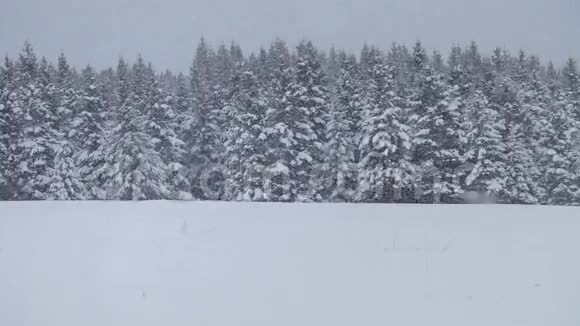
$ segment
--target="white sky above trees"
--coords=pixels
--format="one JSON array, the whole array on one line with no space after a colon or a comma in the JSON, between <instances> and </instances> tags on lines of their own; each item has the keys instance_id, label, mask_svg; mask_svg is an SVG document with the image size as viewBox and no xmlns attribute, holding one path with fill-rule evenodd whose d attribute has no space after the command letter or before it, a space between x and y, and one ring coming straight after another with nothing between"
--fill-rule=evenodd
<instances>
[{"instance_id":1,"label":"white sky above trees","mask_svg":"<svg viewBox=\"0 0 580 326\"><path fill-rule=\"evenodd\" d=\"M269 44L276 36L289 41L291 45L304 38L310 39L323 48L334 46L358 52L364 42L368 42L387 49L392 42L413 43L420 38L427 47L439 49L445 53L453 43L465 44L475 39L484 51L499 46L515 51L520 48L561 65L568 56L580 58L580 2L576 0L323 0L101 0L0 0L0 55L16 55L26 39L30 40L39 54L54 60L60 51L64 51L74 65L92 64L99 68L115 64L118 57L123 56L131 60L139 53L160 68L168 68L177 71L186 71L191 61L194 48L201 36L205 36L212 45L235 40L248 52Z\"/></svg>"}]
</instances>

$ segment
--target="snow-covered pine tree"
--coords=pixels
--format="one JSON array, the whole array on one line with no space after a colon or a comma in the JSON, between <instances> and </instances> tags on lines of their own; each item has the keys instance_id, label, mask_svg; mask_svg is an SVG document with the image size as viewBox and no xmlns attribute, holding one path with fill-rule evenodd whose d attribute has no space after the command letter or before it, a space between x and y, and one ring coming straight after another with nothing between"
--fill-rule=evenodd
<instances>
[{"instance_id":1,"label":"snow-covered pine tree","mask_svg":"<svg viewBox=\"0 0 580 326\"><path fill-rule=\"evenodd\" d=\"M460 89L454 85L450 87L444 83L442 75L434 72L427 62L426 53L419 42L414 48L414 77L415 93L413 97L413 109L414 113L410 121L414 125L413 142L413 160L418 166L421 183L417 184L422 194L422 201L433 202L441 201L450 203L459 201L462 190L459 180L463 171L459 170L463 163L463 155L465 148L465 139L461 126L461 109L463 105L460 94Z\"/></svg>"},{"instance_id":2,"label":"snow-covered pine tree","mask_svg":"<svg viewBox=\"0 0 580 326\"><path fill-rule=\"evenodd\" d=\"M169 198L174 199L191 199L191 193L186 189L182 189L185 181L183 174L184 168L182 162L185 151L185 142L178 136L179 117L175 110L172 95L163 89L159 83L152 67L149 64L145 69L145 74L142 87L148 92L145 95L144 112L146 120L145 129L154 145L155 151L159 153L165 165L168 169L169 178L166 187L170 190Z\"/></svg>"},{"instance_id":3,"label":"snow-covered pine tree","mask_svg":"<svg viewBox=\"0 0 580 326\"><path fill-rule=\"evenodd\" d=\"M328 178L325 187L331 201L343 201L350 202L355 200L358 186L357 147L359 136L360 116L361 112L360 87L357 80L356 65L356 57L347 56L345 52L338 52L336 60L340 63L332 96L330 108L329 121L326 132L328 140L325 169Z\"/></svg>"},{"instance_id":4,"label":"snow-covered pine tree","mask_svg":"<svg viewBox=\"0 0 580 326\"><path fill-rule=\"evenodd\" d=\"M232 87L231 83L235 66L239 66L241 62L235 64L231 53L225 45L221 44L218 48L213 59L213 77L210 81L211 87L211 94L210 98L212 110L210 118L215 126L215 132L217 136L216 143L216 152L223 153L223 148L219 148L223 143L223 133L228 123L224 109L229 101ZM223 157L219 157L219 162L223 162ZM244 57L235 59L238 61ZM241 53L236 54L241 56Z\"/></svg>"},{"instance_id":5,"label":"snow-covered pine tree","mask_svg":"<svg viewBox=\"0 0 580 326\"><path fill-rule=\"evenodd\" d=\"M60 138L57 143L52 145L53 155L53 161L48 171L48 180L49 186L44 195L45 199L58 200L81 200L87 198L87 194L86 185L83 181L78 166L73 157L75 148L68 140Z\"/></svg>"},{"instance_id":6,"label":"snow-covered pine tree","mask_svg":"<svg viewBox=\"0 0 580 326\"><path fill-rule=\"evenodd\" d=\"M172 105L175 116L175 132L177 137L183 141L183 148L180 161L181 169L178 171L173 171L171 177L178 193L184 199L193 198L192 189L192 182L195 180L193 171L197 168L191 163L196 162L196 152L194 147L196 134L196 126L197 120L193 110L190 86L190 82L186 76L180 73L177 77L176 81L175 92L172 96Z\"/></svg>"},{"instance_id":7,"label":"snow-covered pine tree","mask_svg":"<svg viewBox=\"0 0 580 326\"><path fill-rule=\"evenodd\" d=\"M39 77L41 88L41 97L51 113L51 121L46 121L51 134L50 145L52 153L47 172L47 178L49 185L44 194L46 199L59 200L72 200L85 199L87 195L85 184L81 178L79 169L73 157L77 147L73 142L75 141L70 134L73 130L71 123L73 120L74 110L78 100L78 95L74 87L76 83L74 71L70 67L65 56L61 53L58 59L58 65L55 71L44 59L40 62Z\"/></svg>"},{"instance_id":8,"label":"snow-covered pine tree","mask_svg":"<svg viewBox=\"0 0 580 326\"><path fill-rule=\"evenodd\" d=\"M178 116L178 120L180 123L178 129L179 130L183 131L184 127L182 124L188 117L193 114L191 100L191 91L189 88L190 83L188 79L184 74L181 73L177 75L176 80L175 92L173 98L174 108Z\"/></svg>"},{"instance_id":9,"label":"snow-covered pine tree","mask_svg":"<svg viewBox=\"0 0 580 326\"><path fill-rule=\"evenodd\" d=\"M577 147L577 139L580 133L578 123L574 119L571 111L572 107L568 102L564 95L559 95L551 107L549 121L550 127L545 144L544 156L541 163L546 166L542 181L547 193L547 204L554 205L563 205L580 204L580 187L578 183L577 166L577 160L580 159L580 152Z\"/></svg>"},{"instance_id":10,"label":"snow-covered pine tree","mask_svg":"<svg viewBox=\"0 0 580 326\"><path fill-rule=\"evenodd\" d=\"M518 90L518 102L521 103L521 117L525 126L523 140L531 152L533 165L532 164L529 169L533 179L537 181L538 187L538 200L542 203L546 203L546 190L543 183L540 181L546 173L546 165L540 164L546 153L546 149L552 146L547 144L547 140L551 129L550 121L551 119L549 109L554 100L553 96L555 95L546 84L541 81L540 61L534 56L527 57L521 50L514 68L515 72L513 79L516 83Z\"/></svg>"},{"instance_id":11,"label":"snow-covered pine tree","mask_svg":"<svg viewBox=\"0 0 580 326\"><path fill-rule=\"evenodd\" d=\"M294 79L294 72L290 52L285 42L278 39L273 42L268 52L264 74L268 79L262 83L267 97L267 105L265 127L267 153L266 154L266 169L264 173L264 187L266 200L273 201L294 201L296 196L295 181L291 178L289 165L293 155L292 148L295 144L294 135L287 121L292 118L287 114L287 107L285 101L286 93Z\"/></svg>"},{"instance_id":12,"label":"snow-covered pine tree","mask_svg":"<svg viewBox=\"0 0 580 326\"><path fill-rule=\"evenodd\" d=\"M226 108L231 98L234 86L231 85L233 74L235 69L243 64L245 60L241 48L232 42L229 49L223 44L219 46L213 58L213 65L212 78L210 82L211 87L210 106L212 109L209 113L208 118L211 123L213 135L213 149L214 155L212 165L209 169L206 169L205 184L211 188L209 192L213 193L212 198L219 199L225 192L226 172L224 168L226 161L224 143L226 139L225 135L231 122L227 117Z\"/></svg>"},{"instance_id":13,"label":"snow-covered pine tree","mask_svg":"<svg viewBox=\"0 0 580 326\"><path fill-rule=\"evenodd\" d=\"M230 70L231 68L230 74L233 78L233 75L241 65L245 65L247 63L242 49L240 45L234 42L233 41L230 45L229 54L230 52Z\"/></svg>"},{"instance_id":14,"label":"snow-covered pine tree","mask_svg":"<svg viewBox=\"0 0 580 326\"><path fill-rule=\"evenodd\" d=\"M10 114L11 102L11 94L14 86L15 72L15 68L13 62L6 56L3 66L0 69L0 200L5 200L10 199L12 193L10 185L11 179L11 170L9 170L9 162L11 138L14 134L13 129L14 125L12 121L12 115Z\"/></svg>"},{"instance_id":15,"label":"snow-covered pine tree","mask_svg":"<svg viewBox=\"0 0 580 326\"><path fill-rule=\"evenodd\" d=\"M434 50L431 57L431 60L434 72L437 73L441 74L445 74L446 72L447 66L446 68L445 63L442 55L439 51L435 50Z\"/></svg>"},{"instance_id":16,"label":"snow-covered pine tree","mask_svg":"<svg viewBox=\"0 0 580 326\"><path fill-rule=\"evenodd\" d=\"M267 78L263 83L270 98L270 106L276 109L281 109L281 102L294 76L293 64L290 52L287 45L284 41L277 39L271 45L264 62L265 66L263 70L263 76Z\"/></svg>"},{"instance_id":17,"label":"snow-covered pine tree","mask_svg":"<svg viewBox=\"0 0 580 326\"><path fill-rule=\"evenodd\" d=\"M483 75L484 65L483 58L479 50L479 48L476 42L472 41L466 49L462 52L463 56L463 69L467 72L465 76L466 77L466 81L470 86L477 87L481 87L484 80Z\"/></svg>"},{"instance_id":18,"label":"snow-covered pine tree","mask_svg":"<svg viewBox=\"0 0 580 326\"><path fill-rule=\"evenodd\" d=\"M556 69L552 61L550 61L547 66L543 75L543 79L546 84L552 95L558 91L559 91L560 87L559 82L560 82L560 78L559 73Z\"/></svg>"},{"instance_id":19,"label":"snow-covered pine tree","mask_svg":"<svg viewBox=\"0 0 580 326\"><path fill-rule=\"evenodd\" d=\"M165 93L169 94L175 92L177 85L177 78L171 71L167 69L163 73L159 74L158 79L159 88Z\"/></svg>"},{"instance_id":20,"label":"snow-covered pine tree","mask_svg":"<svg viewBox=\"0 0 580 326\"><path fill-rule=\"evenodd\" d=\"M217 94L216 83L216 55L202 37L198 45L193 63L190 70L191 76L191 86L194 114L196 119L194 128L195 132L194 136L187 145L188 157L192 159L189 167L192 183L194 198L207 199L209 195L214 199L219 199L220 193L220 185L224 180L222 171L214 170L220 166L223 152L219 152L222 146L221 139L221 123L223 122L222 107L214 105L224 105L213 96Z\"/></svg>"},{"instance_id":21,"label":"snow-covered pine tree","mask_svg":"<svg viewBox=\"0 0 580 326\"><path fill-rule=\"evenodd\" d=\"M455 71L461 71L461 69L463 65L463 60L462 51L461 47L457 45L453 45L450 50L447 62L447 65L449 69L450 78L457 80L458 79L452 77Z\"/></svg>"},{"instance_id":22,"label":"snow-covered pine tree","mask_svg":"<svg viewBox=\"0 0 580 326\"><path fill-rule=\"evenodd\" d=\"M466 67L463 57L463 52L459 46L453 46L451 49L447 64L448 68L447 78L450 86L458 88L459 94L463 97L468 97L473 89L472 79L469 71Z\"/></svg>"},{"instance_id":23,"label":"snow-covered pine tree","mask_svg":"<svg viewBox=\"0 0 580 326\"><path fill-rule=\"evenodd\" d=\"M503 72L507 63L507 56L505 51L498 47L498 48L493 49L492 54L490 58L491 68L492 72L496 74L497 75L501 75Z\"/></svg>"},{"instance_id":24,"label":"snow-covered pine tree","mask_svg":"<svg viewBox=\"0 0 580 326\"><path fill-rule=\"evenodd\" d=\"M360 76L363 80L367 78L367 74L370 70L372 65L372 61L374 60L374 51L376 50L373 46L369 46L366 42L363 46L359 57L360 57L359 63L360 71L361 75Z\"/></svg>"},{"instance_id":25,"label":"snow-covered pine tree","mask_svg":"<svg viewBox=\"0 0 580 326\"><path fill-rule=\"evenodd\" d=\"M323 64L324 71L327 76L327 80L328 84L327 87L334 88L339 74L342 62L340 62L339 56L338 52L333 45L329 51L326 59Z\"/></svg>"},{"instance_id":26,"label":"snow-covered pine tree","mask_svg":"<svg viewBox=\"0 0 580 326\"><path fill-rule=\"evenodd\" d=\"M580 101L580 73L577 66L576 60L570 57L567 61L562 71L562 75L564 91L568 93L572 100L573 101Z\"/></svg>"},{"instance_id":27,"label":"snow-covered pine tree","mask_svg":"<svg viewBox=\"0 0 580 326\"><path fill-rule=\"evenodd\" d=\"M87 197L93 199L105 199L104 186L105 180L99 179L95 173L104 163L103 145L106 137L105 123L106 113L105 103L102 96L98 90L96 83L96 74L94 70L91 66L87 66L82 72L81 79L81 88L79 91L80 96L76 103L74 111L74 118L71 124L71 129L69 133L70 138L77 143L76 149L73 157L78 167L80 176L84 183L87 190Z\"/></svg>"},{"instance_id":28,"label":"snow-covered pine tree","mask_svg":"<svg viewBox=\"0 0 580 326\"><path fill-rule=\"evenodd\" d=\"M369 63L369 79L366 93L367 101L362 116L361 126L362 136L360 144L361 158L359 164L359 187L358 200L365 202L394 202L403 200L403 192L414 186L414 168L410 161L411 138L409 136L409 129L402 120L402 109L396 105L401 102L394 91L395 90L392 68L386 64L383 54L375 48L372 52L374 57Z\"/></svg>"},{"instance_id":29,"label":"snow-covered pine tree","mask_svg":"<svg viewBox=\"0 0 580 326\"><path fill-rule=\"evenodd\" d=\"M252 71L256 76L258 81L261 86L265 85L269 80L268 59L268 53L266 49L260 48L258 53L251 53L248 57L247 63L248 69Z\"/></svg>"},{"instance_id":30,"label":"snow-covered pine tree","mask_svg":"<svg viewBox=\"0 0 580 326\"><path fill-rule=\"evenodd\" d=\"M231 200L258 201L264 200L264 173L266 166L265 154L266 156L264 121L266 109L266 102L265 95L259 85L256 77L253 72L245 68L238 63L239 67L233 77L232 83L233 87L231 97L226 109L229 128L226 133L225 147L226 151L226 167L228 179L226 198Z\"/></svg>"},{"instance_id":31,"label":"snow-covered pine tree","mask_svg":"<svg viewBox=\"0 0 580 326\"><path fill-rule=\"evenodd\" d=\"M429 58L424 47L421 42L416 42L408 59L409 59L408 68L409 66L409 83L410 87L414 88L414 92L413 96L417 97L421 87L426 77L427 79L426 73L430 73Z\"/></svg>"},{"instance_id":32,"label":"snow-covered pine tree","mask_svg":"<svg viewBox=\"0 0 580 326\"><path fill-rule=\"evenodd\" d=\"M576 59L570 58L567 62L562 72L564 92L571 114L576 123L576 127L580 129L580 73L578 70ZM580 152L580 135L579 133L575 138L575 157L573 163L575 172L575 182L578 187L580 184ZM580 201L580 191L576 193L576 201Z\"/></svg>"},{"instance_id":33,"label":"snow-covered pine tree","mask_svg":"<svg viewBox=\"0 0 580 326\"><path fill-rule=\"evenodd\" d=\"M14 192L12 198L17 199L32 200L45 199L50 182L49 170L51 166L53 154L52 146L54 142L54 116L48 103L44 101L45 97L43 88L40 82L38 60L30 43L26 42L16 64L15 86L10 96L10 105L8 114L13 118L14 132L10 137L10 152L8 160L9 169L13 174Z\"/></svg>"},{"instance_id":34,"label":"snow-covered pine tree","mask_svg":"<svg viewBox=\"0 0 580 326\"><path fill-rule=\"evenodd\" d=\"M541 199L541 194L535 169L536 165L533 161L533 151L525 139L525 130L526 126L523 123L524 119L521 108L521 104L518 100L517 91L512 87L509 80L500 80L496 85L490 99L491 105L495 107L505 121L506 128L503 137L504 144L506 145L507 173L505 188L499 199L501 202L522 204L537 204Z\"/></svg>"},{"instance_id":35,"label":"snow-covered pine tree","mask_svg":"<svg viewBox=\"0 0 580 326\"><path fill-rule=\"evenodd\" d=\"M319 169L324 161L324 146L326 142L326 127L328 120L328 91L326 87L326 77L323 71L318 57L318 53L311 42L305 41L299 44L297 48L297 58L294 82L289 85L289 89L282 102L287 106L285 110L288 115L290 129L294 135L296 143L293 149L296 155L291 159L290 166L297 184L296 201L321 201L323 194L323 172Z\"/></svg>"},{"instance_id":36,"label":"snow-covered pine tree","mask_svg":"<svg viewBox=\"0 0 580 326\"><path fill-rule=\"evenodd\" d=\"M496 197L504 192L506 180L507 168L506 146L503 139L503 135L505 131L504 121L494 106L490 105L489 101L483 92L478 90L467 99L465 105L465 112L470 114L473 121L467 130L468 151L466 155L467 162L471 163L473 167L465 179L465 190L485 194L492 197Z\"/></svg>"},{"instance_id":37,"label":"snow-covered pine tree","mask_svg":"<svg viewBox=\"0 0 580 326\"><path fill-rule=\"evenodd\" d=\"M151 89L147 84L150 80L150 71L140 56L132 69L128 96L119 109L117 125L102 147L106 162L94 173L105 181L106 199L135 200L158 199L168 198L170 194L168 183L168 168L156 147L156 143L151 141L151 136L148 132L149 112L151 108Z\"/></svg>"},{"instance_id":38,"label":"snow-covered pine tree","mask_svg":"<svg viewBox=\"0 0 580 326\"><path fill-rule=\"evenodd\" d=\"M64 53L61 53L57 60L57 68L55 73L54 90L54 110L56 119L55 128L60 131L66 133L70 129L70 125L78 97L75 87L75 78L74 73L69 64Z\"/></svg>"},{"instance_id":39,"label":"snow-covered pine tree","mask_svg":"<svg viewBox=\"0 0 580 326\"><path fill-rule=\"evenodd\" d=\"M400 97L405 98L409 95L411 73L410 75L410 68L411 56L407 47L403 44L399 44L393 43L391 48L387 55L386 61L388 65L392 67L392 69L395 79L395 91Z\"/></svg>"},{"instance_id":40,"label":"snow-covered pine tree","mask_svg":"<svg viewBox=\"0 0 580 326\"><path fill-rule=\"evenodd\" d=\"M272 58L274 62L274 66L278 65L278 69L273 69L274 73L279 77L271 87L273 98L269 103L270 107L267 113L269 152L270 165L266 172L270 177L266 184L267 197L275 201L309 201L322 199L322 176L319 168L323 162L326 124L328 120L328 92L325 87L325 76L322 70L317 51L310 42L300 42L294 76L289 83L289 79L285 47L283 43L278 42L273 45ZM276 97L280 94L284 94L282 98Z\"/></svg>"},{"instance_id":41,"label":"snow-covered pine tree","mask_svg":"<svg viewBox=\"0 0 580 326\"><path fill-rule=\"evenodd\" d=\"M96 78L95 85L105 105L104 118L105 116L104 126L108 131L115 120L115 110L118 106L117 101L118 90L117 89L117 82L116 70L110 67L101 71L96 71ZM82 77L81 80L81 85L82 83Z\"/></svg>"},{"instance_id":42,"label":"snow-covered pine tree","mask_svg":"<svg viewBox=\"0 0 580 326\"><path fill-rule=\"evenodd\" d=\"M115 104L117 109L121 109L120 108L128 98L130 91L130 84L131 74L129 65L123 58L119 58L116 69L116 87L117 91Z\"/></svg>"}]
</instances>

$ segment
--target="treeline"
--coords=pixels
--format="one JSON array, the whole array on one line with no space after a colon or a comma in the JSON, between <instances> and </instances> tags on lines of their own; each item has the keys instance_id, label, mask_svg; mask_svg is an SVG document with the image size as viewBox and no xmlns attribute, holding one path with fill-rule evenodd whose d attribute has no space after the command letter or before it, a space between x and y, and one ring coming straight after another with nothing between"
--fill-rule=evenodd
<instances>
[{"instance_id":1,"label":"treeline","mask_svg":"<svg viewBox=\"0 0 580 326\"><path fill-rule=\"evenodd\" d=\"M57 200L112 199L120 200L197 199L264 201L301 201L463 203L467 194L480 194L501 203L579 205L580 201L580 77L575 60L571 59L560 69L522 52L514 56L502 49L481 54L475 42L466 47L453 46L448 56L428 51L419 43L410 48L396 43L387 51L366 45L358 56L335 50L321 51L310 42L301 42L295 50L290 50L284 41L277 40L267 49L245 56L238 45L211 47L201 39L188 74L157 71L139 56L132 64L121 58L115 67L99 71L89 66L78 72L61 54L55 64L36 56L31 45L27 42L17 58L6 58L0 72L0 198L6 200Z\"/></svg>"}]
</instances>

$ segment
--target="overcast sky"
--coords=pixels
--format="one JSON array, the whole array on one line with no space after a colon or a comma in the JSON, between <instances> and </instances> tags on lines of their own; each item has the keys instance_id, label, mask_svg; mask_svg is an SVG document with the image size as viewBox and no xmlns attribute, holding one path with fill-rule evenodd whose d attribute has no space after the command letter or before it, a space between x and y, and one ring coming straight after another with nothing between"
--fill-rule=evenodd
<instances>
[{"instance_id":1,"label":"overcast sky","mask_svg":"<svg viewBox=\"0 0 580 326\"><path fill-rule=\"evenodd\" d=\"M266 45L277 36L294 44L302 38L311 39L323 48L332 45L357 52L363 43L368 42L387 48L393 41L411 43L420 38L429 47L446 51L453 42L463 44L475 39L483 49L499 46L514 50L521 48L561 64L569 56L580 57L580 0L346 0L74 0L0 0L0 54L16 55L26 38L31 41L39 53L53 59L62 50L75 65L93 64L99 68L114 64L119 56L133 58L138 52L159 67L183 71L189 66L194 46L203 34L213 45L236 40L247 52Z\"/></svg>"}]
</instances>

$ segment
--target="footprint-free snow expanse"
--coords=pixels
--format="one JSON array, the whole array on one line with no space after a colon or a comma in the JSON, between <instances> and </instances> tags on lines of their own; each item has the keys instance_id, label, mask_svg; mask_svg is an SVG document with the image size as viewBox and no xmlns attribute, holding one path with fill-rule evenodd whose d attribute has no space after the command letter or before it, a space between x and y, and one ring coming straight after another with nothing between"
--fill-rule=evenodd
<instances>
[{"instance_id":1,"label":"footprint-free snow expanse","mask_svg":"<svg viewBox=\"0 0 580 326\"><path fill-rule=\"evenodd\" d=\"M449 326L580 325L580 208L502 206L444 206L275 204L196 202L4 202L0 204L0 325L13 326L144 326L148 325L259 326L359 326L386 325Z\"/></svg>"}]
</instances>

